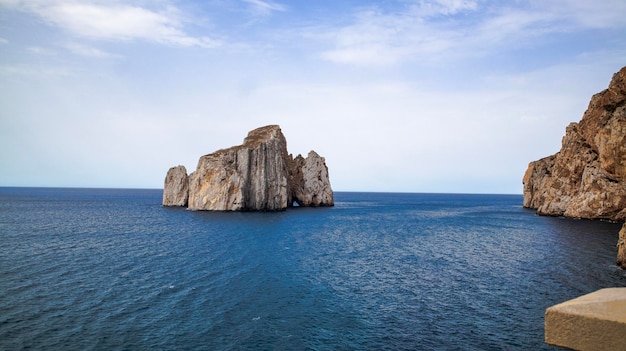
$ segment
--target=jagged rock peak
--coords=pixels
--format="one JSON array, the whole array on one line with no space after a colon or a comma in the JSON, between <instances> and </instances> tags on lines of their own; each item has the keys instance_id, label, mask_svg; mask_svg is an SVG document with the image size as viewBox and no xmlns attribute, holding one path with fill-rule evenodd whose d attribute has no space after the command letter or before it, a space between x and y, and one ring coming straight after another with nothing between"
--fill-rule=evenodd
<instances>
[{"instance_id":1,"label":"jagged rock peak","mask_svg":"<svg viewBox=\"0 0 626 351\"><path fill-rule=\"evenodd\" d=\"M327 167L324 158L320 156L314 151L310 151L305 159L299 154L292 162L292 169L290 172L290 176L292 187L292 194L295 202L302 206L334 206L334 197L329 180Z\"/></svg>"},{"instance_id":2,"label":"jagged rock peak","mask_svg":"<svg viewBox=\"0 0 626 351\"><path fill-rule=\"evenodd\" d=\"M280 142L284 144L286 151L286 140L282 132L281 128L277 125L267 125L250 131L245 139L243 145L249 146L258 145L262 143L266 142L271 139L276 139Z\"/></svg>"},{"instance_id":3,"label":"jagged rock peak","mask_svg":"<svg viewBox=\"0 0 626 351\"><path fill-rule=\"evenodd\" d=\"M295 200L300 206L334 206L325 160L313 151L303 162L295 161L287 151L287 142L278 125L268 125L249 132L242 145L235 146L200 157L196 170L188 176L188 208L194 210L233 211L252 210L270 211L283 210L292 206ZM166 177L164 193L174 191L175 184Z\"/></svg>"},{"instance_id":4,"label":"jagged rock peak","mask_svg":"<svg viewBox=\"0 0 626 351\"><path fill-rule=\"evenodd\" d=\"M626 221L626 66L614 74L608 88L592 97L588 107L579 123L571 123L566 129L566 133L562 140L562 149L554 155L530 163L523 179L524 207L537 209L538 214L546 215L621 221Z\"/></svg>"}]
</instances>

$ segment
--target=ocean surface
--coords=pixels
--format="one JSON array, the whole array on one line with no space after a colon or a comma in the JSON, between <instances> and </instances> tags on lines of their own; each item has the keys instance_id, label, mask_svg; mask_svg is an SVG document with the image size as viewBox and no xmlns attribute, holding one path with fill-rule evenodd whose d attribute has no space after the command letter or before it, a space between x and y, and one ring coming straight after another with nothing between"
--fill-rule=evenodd
<instances>
[{"instance_id":1,"label":"ocean surface","mask_svg":"<svg viewBox=\"0 0 626 351\"><path fill-rule=\"evenodd\" d=\"M396 194L392 193L335 193L335 208L294 208L284 212L244 213L197 212L160 206L162 190L0 188L0 350L531 350L552 349L543 343L544 312L547 307L601 288L626 286L626 273L615 266L617 234L621 225L605 222L543 217L521 207L521 195Z\"/></svg>"}]
</instances>

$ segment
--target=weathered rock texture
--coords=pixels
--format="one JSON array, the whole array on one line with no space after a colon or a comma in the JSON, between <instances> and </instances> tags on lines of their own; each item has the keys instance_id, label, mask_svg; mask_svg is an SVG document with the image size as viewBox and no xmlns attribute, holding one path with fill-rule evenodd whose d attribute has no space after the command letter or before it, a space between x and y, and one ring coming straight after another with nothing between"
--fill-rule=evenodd
<instances>
[{"instance_id":1,"label":"weathered rock texture","mask_svg":"<svg viewBox=\"0 0 626 351\"><path fill-rule=\"evenodd\" d=\"M571 123L566 129L566 135L562 138L562 149L554 155L530 163L523 179L524 207L537 209L538 214L555 216L622 221L626 220L626 66L614 75L607 89L593 96L580 123Z\"/></svg>"},{"instance_id":2,"label":"weathered rock texture","mask_svg":"<svg viewBox=\"0 0 626 351\"><path fill-rule=\"evenodd\" d=\"M312 151L306 159L299 155L294 159L287 151L287 143L279 126L271 125L256 129L250 132L242 145L220 150L200 157L196 170L189 175L188 200L188 208L192 210L235 211L267 211L284 210L295 202L302 206L334 206L333 195L324 158ZM177 189L175 182L170 181L169 172L165 182L164 203L165 206L165 194Z\"/></svg>"},{"instance_id":3,"label":"weathered rock texture","mask_svg":"<svg viewBox=\"0 0 626 351\"><path fill-rule=\"evenodd\" d=\"M618 248L617 263L618 267L619 265L622 269L626 269L626 223L624 223L619 233L617 248Z\"/></svg>"},{"instance_id":4,"label":"weathered rock texture","mask_svg":"<svg viewBox=\"0 0 626 351\"><path fill-rule=\"evenodd\" d=\"M189 208L195 210L279 210L287 207L290 196L288 184L288 170L286 141L278 126L268 126L251 131L245 139L243 145L217 151L211 154L200 157L196 171L190 175L190 183Z\"/></svg>"},{"instance_id":5,"label":"weathered rock texture","mask_svg":"<svg viewBox=\"0 0 626 351\"><path fill-rule=\"evenodd\" d=\"M186 168L181 165L175 167L171 167L168 171L165 180L165 185L164 187L162 204L165 206L187 206L188 202L188 178Z\"/></svg>"},{"instance_id":6,"label":"weathered rock texture","mask_svg":"<svg viewBox=\"0 0 626 351\"><path fill-rule=\"evenodd\" d=\"M293 198L301 206L325 206L333 203L333 194L329 180L327 167L324 158L320 156L314 151L310 151L306 159L299 155L291 162L290 172L290 176Z\"/></svg>"}]
</instances>

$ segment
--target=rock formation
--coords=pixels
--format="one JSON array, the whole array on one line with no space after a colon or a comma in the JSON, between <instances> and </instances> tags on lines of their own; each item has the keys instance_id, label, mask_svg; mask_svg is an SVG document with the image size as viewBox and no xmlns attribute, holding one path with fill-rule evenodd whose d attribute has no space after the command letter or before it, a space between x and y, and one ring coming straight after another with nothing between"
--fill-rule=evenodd
<instances>
[{"instance_id":1,"label":"rock formation","mask_svg":"<svg viewBox=\"0 0 626 351\"><path fill-rule=\"evenodd\" d=\"M325 160L312 150L306 159L299 155L294 159L287 151L287 144L279 125L270 125L250 131L242 145L220 150L200 157L196 170L188 176L188 201L185 205L180 202L166 201L166 194L183 192L173 167L167 174L164 187L163 205L172 206L187 206L192 210L233 211L269 211L282 210L292 206L294 202L301 206L334 206L334 201Z\"/></svg>"},{"instance_id":2,"label":"rock formation","mask_svg":"<svg viewBox=\"0 0 626 351\"><path fill-rule=\"evenodd\" d=\"M278 126L268 126L251 131L245 139L243 145L217 151L211 154L200 157L196 171L190 175L189 208L195 210L279 210L287 207L290 196L288 185L288 172L286 140Z\"/></svg>"},{"instance_id":3,"label":"rock formation","mask_svg":"<svg viewBox=\"0 0 626 351\"><path fill-rule=\"evenodd\" d=\"M626 223L624 223L619 233L618 243L617 245L618 251L617 260L616 264L622 268L622 269L626 269Z\"/></svg>"},{"instance_id":4,"label":"rock formation","mask_svg":"<svg viewBox=\"0 0 626 351\"><path fill-rule=\"evenodd\" d=\"M168 171L166 176L162 204L165 206L187 206L188 202L188 178L186 168L181 165L175 167L171 167Z\"/></svg>"},{"instance_id":5,"label":"rock formation","mask_svg":"<svg viewBox=\"0 0 626 351\"><path fill-rule=\"evenodd\" d=\"M299 155L293 160L290 169L290 176L293 198L301 206L322 206L333 203L333 193L330 184L328 174L328 170L325 164L325 159L317 154L315 151L310 151L306 159Z\"/></svg>"},{"instance_id":6,"label":"rock formation","mask_svg":"<svg viewBox=\"0 0 626 351\"><path fill-rule=\"evenodd\" d=\"M523 207L537 209L538 214L545 215L620 221L626 221L626 66L614 75L607 89L593 96L585 113L579 123L571 123L566 129L566 135L562 138L562 149L554 155L530 163L523 179Z\"/></svg>"}]
</instances>

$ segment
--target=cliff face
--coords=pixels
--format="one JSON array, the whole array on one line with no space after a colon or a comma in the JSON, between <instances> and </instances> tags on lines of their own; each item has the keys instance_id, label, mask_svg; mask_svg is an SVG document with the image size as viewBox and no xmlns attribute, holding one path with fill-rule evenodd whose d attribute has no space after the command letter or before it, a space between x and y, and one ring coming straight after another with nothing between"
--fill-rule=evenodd
<instances>
[{"instance_id":1,"label":"cliff face","mask_svg":"<svg viewBox=\"0 0 626 351\"><path fill-rule=\"evenodd\" d=\"M196 171L190 175L189 199L189 209L196 210L279 210L287 207L290 196L288 185L288 176L286 140L278 126L268 126L251 131L245 139L243 144L200 157Z\"/></svg>"},{"instance_id":2,"label":"cliff face","mask_svg":"<svg viewBox=\"0 0 626 351\"><path fill-rule=\"evenodd\" d=\"M566 129L566 135L562 138L562 149L554 155L530 163L523 179L524 207L537 209L538 214L579 218L604 219L619 221L626 221L626 66L614 75L607 89L593 96L580 123L571 123Z\"/></svg>"},{"instance_id":3,"label":"cliff face","mask_svg":"<svg viewBox=\"0 0 626 351\"><path fill-rule=\"evenodd\" d=\"M333 194L329 180L327 167L324 158L320 156L314 151L310 151L306 159L299 155L291 162L290 175L293 199L301 206L332 206L334 202Z\"/></svg>"},{"instance_id":4,"label":"cliff face","mask_svg":"<svg viewBox=\"0 0 626 351\"><path fill-rule=\"evenodd\" d=\"M222 150L200 157L196 170L189 175L188 200L188 208L194 210L231 211L249 210L254 211L260 210L267 211L284 210L295 202L302 206L334 206L333 196L324 159L312 151L305 160L300 155L295 160L288 153L285 138L279 126L271 125L256 129L250 132L241 145ZM177 185L167 173L164 189L164 205L166 205L165 194L176 191Z\"/></svg>"},{"instance_id":5,"label":"cliff face","mask_svg":"<svg viewBox=\"0 0 626 351\"><path fill-rule=\"evenodd\" d=\"M619 235L617 247L618 247L617 264L619 266L623 269L626 269L626 223L623 224L621 231L620 229Z\"/></svg>"},{"instance_id":6,"label":"cliff face","mask_svg":"<svg viewBox=\"0 0 626 351\"><path fill-rule=\"evenodd\" d=\"M179 166L173 167L168 170L165 181L166 186L164 188L162 204L165 206L187 206L188 202L188 178L186 168L180 164Z\"/></svg>"}]
</instances>

